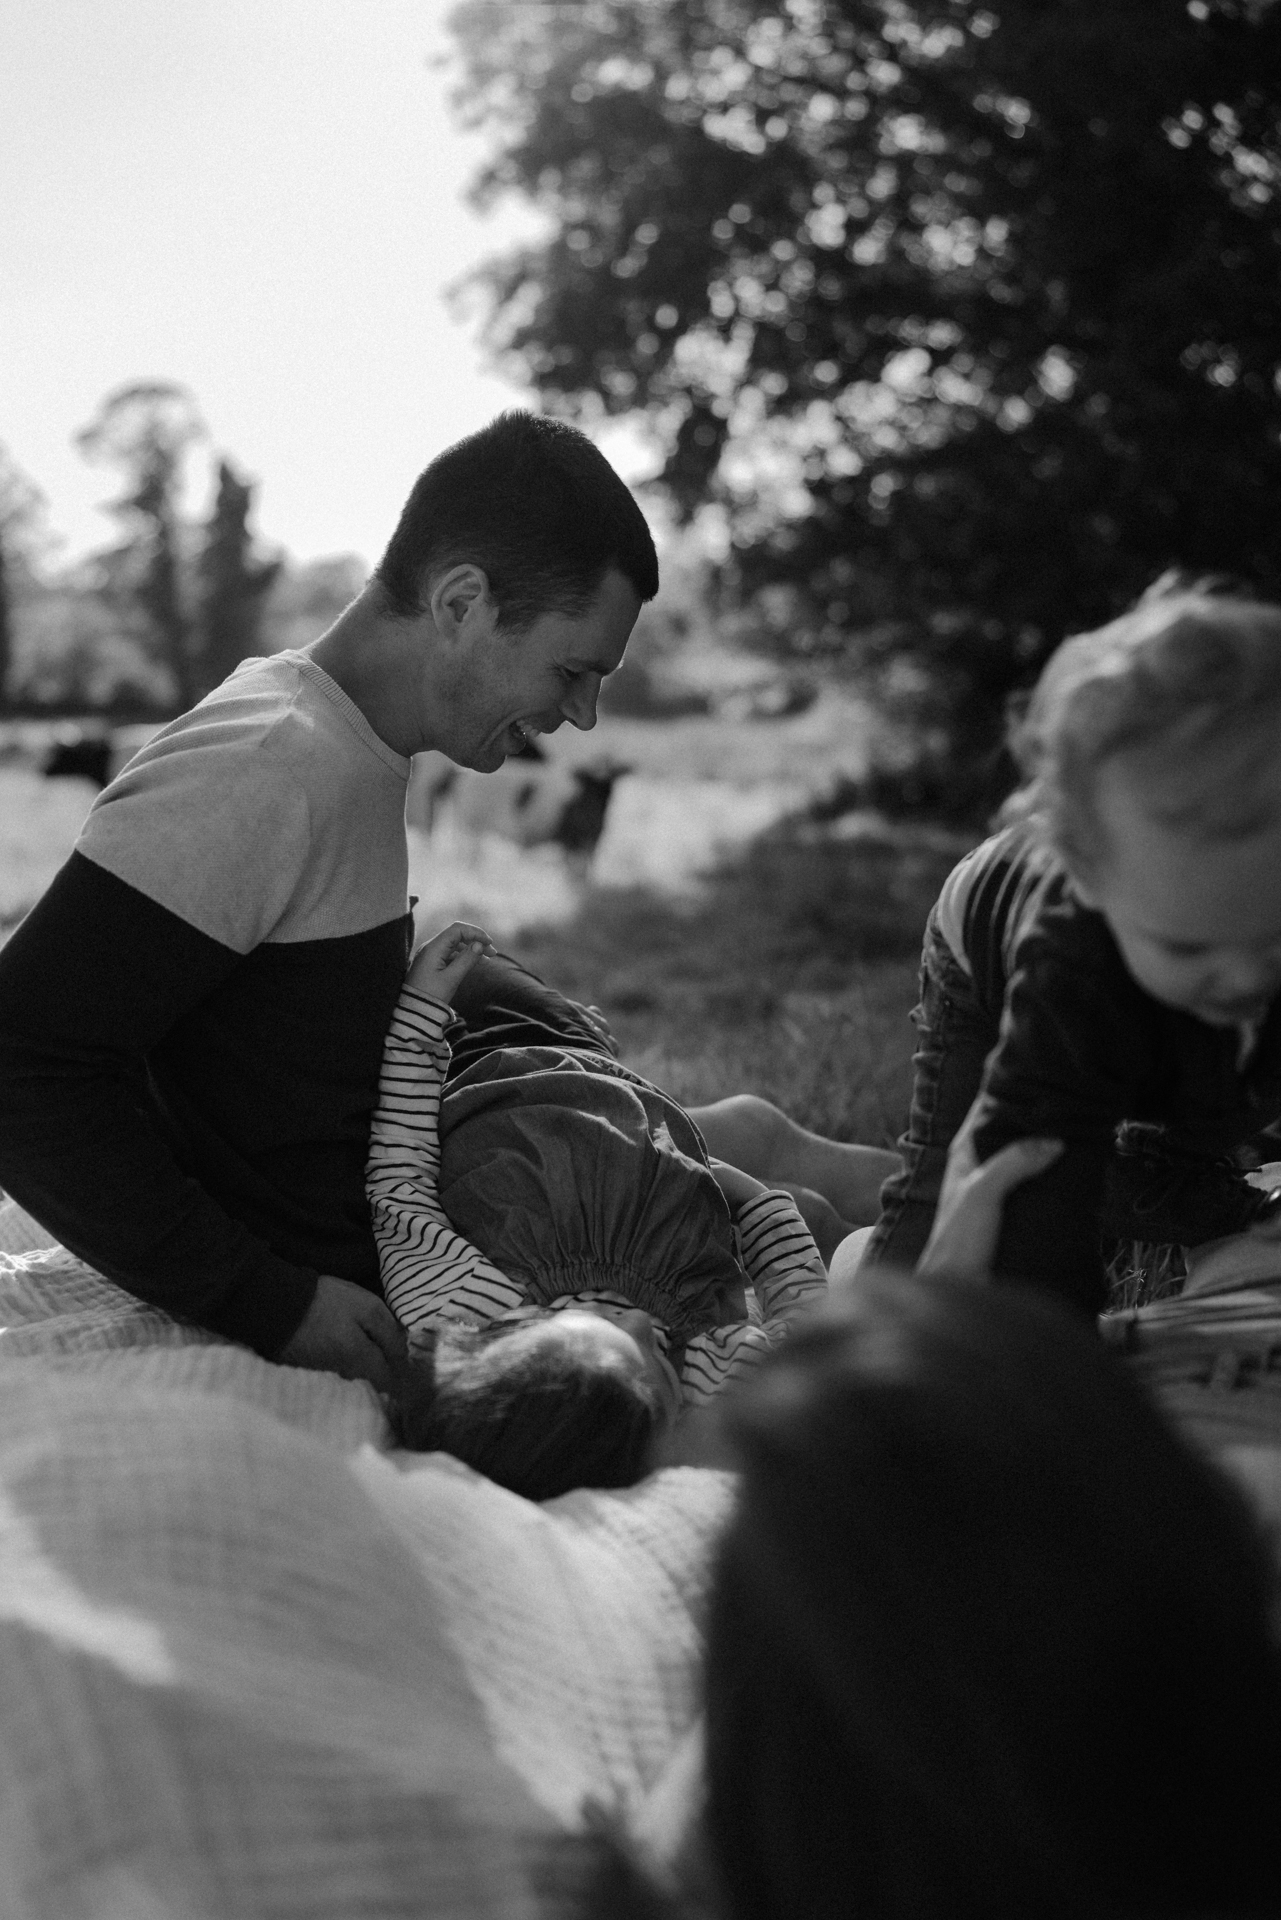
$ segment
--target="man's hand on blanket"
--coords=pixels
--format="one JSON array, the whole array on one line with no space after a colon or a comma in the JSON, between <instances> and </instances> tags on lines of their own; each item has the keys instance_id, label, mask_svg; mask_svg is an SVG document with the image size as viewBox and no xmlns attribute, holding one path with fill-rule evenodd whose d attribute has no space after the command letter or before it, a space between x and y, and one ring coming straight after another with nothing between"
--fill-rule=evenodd
<instances>
[{"instance_id":1,"label":"man's hand on blanket","mask_svg":"<svg viewBox=\"0 0 1281 1920\"><path fill-rule=\"evenodd\" d=\"M344 1377L366 1379L381 1393L393 1392L407 1351L404 1332L384 1302L366 1288L334 1276L321 1274L310 1309L279 1357L284 1364L315 1370L332 1371Z\"/></svg>"},{"instance_id":2,"label":"man's hand on blanket","mask_svg":"<svg viewBox=\"0 0 1281 1920\"><path fill-rule=\"evenodd\" d=\"M946 1272L953 1275L988 1276L1000 1236L1003 1202L1013 1187L1046 1170L1063 1151L1063 1142L1045 1138L1027 1138L1013 1142L980 1163L974 1144L977 1100L952 1142L932 1231L917 1268L918 1272Z\"/></svg>"},{"instance_id":3,"label":"man's hand on blanket","mask_svg":"<svg viewBox=\"0 0 1281 1920\"><path fill-rule=\"evenodd\" d=\"M451 1004L454 994L482 955L494 955L498 951L484 929L468 923L454 922L423 944L415 953L408 972L407 983L413 990L446 1005Z\"/></svg>"}]
</instances>

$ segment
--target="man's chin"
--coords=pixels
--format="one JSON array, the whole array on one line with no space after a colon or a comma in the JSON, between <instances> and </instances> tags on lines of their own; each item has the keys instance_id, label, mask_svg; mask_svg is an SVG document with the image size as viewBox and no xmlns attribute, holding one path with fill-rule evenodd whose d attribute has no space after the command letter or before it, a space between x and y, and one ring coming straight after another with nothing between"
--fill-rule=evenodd
<instances>
[{"instance_id":1,"label":"man's chin","mask_svg":"<svg viewBox=\"0 0 1281 1920\"><path fill-rule=\"evenodd\" d=\"M505 734L486 742L476 750L472 758L465 763L473 770L484 773L492 772L500 769L513 749L508 745Z\"/></svg>"}]
</instances>

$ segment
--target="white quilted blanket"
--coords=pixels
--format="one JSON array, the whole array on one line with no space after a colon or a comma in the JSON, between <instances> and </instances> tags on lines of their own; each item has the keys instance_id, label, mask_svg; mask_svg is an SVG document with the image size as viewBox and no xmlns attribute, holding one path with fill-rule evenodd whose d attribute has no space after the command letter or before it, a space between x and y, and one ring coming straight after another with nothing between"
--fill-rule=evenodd
<instances>
[{"instance_id":1,"label":"white quilted blanket","mask_svg":"<svg viewBox=\"0 0 1281 1920\"><path fill-rule=\"evenodd\" d=\"M726 1475L675 1468L622 1495L584 1492L535 1508L441 1457L388 1454L382 1408L366 1386L271 1365L141 1306L56 1248L0 1257L0 1914L11 1920L207 1920L522 1915L555 1909L543 1859L555 1836L580 1825L584 1798L635 1803L662 1772L696 1720L701 1608L711 1548L733 1492Z\"/></svg>"}]
</instances>

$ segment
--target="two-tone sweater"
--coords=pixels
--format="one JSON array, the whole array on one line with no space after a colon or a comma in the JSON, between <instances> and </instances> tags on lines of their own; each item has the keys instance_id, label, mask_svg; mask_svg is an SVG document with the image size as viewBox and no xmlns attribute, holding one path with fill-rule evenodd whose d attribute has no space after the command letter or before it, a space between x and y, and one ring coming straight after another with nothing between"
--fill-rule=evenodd
<instances>
[{"instance_id":1,"label":"two-tone sweater","mask_svg":"<svg viewBox=\"0 0 1281 1920\"><path fill-rule=\"evenodd\" d=\"M404 976L410 934L403 807L410 763L381 740L349 697L303 652L248 660L194 709L162 730L97 799L70 859L0 954L0 1184L78 1256L138 1297L274 1356L289 1341L325 1272L377 1290L380 1276L363 1178L385 1032Z\"/></svg>"}]
</instances>

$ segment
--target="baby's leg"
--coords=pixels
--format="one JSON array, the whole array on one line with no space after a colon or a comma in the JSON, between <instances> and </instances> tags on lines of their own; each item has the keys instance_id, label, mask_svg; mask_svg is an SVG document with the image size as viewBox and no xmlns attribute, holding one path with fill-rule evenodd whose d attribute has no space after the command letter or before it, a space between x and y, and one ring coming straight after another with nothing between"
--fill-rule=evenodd
<instances>
[{"instance_id":1,"label":"baby's leg","mask_svg":"<svg viewBox=\"0 0 1281 1920\"><path fill-rule=\"evenodd\" d=\"M840 1215L822 1194L805 1186L776 1179L771 1184L776 1188L783 1188L790 1193L805 1224L809 1229L825 1265L829 1266L835 1249L851 1234L851 1222Z\"/></svg>"},{"instance_id":2,"label":"baby's leg","mask_svg":"<svg viewBox=\"0 0 1281 1920\"><path fill-rule=\"evenodd\" d=\"M861 1264L863 1256L874 1231L873 1227L861 1227L856 1229L840 1242L826 1262L828 1268L829 1284L834 1298L840 1298L844 1289L853 1282Z\"/></svg>"},{"instance_id":3,"label":"baby's leg","mask_svg":"<svg viewBox=\"0 0 1281 1920\"><path fill-rule=\"evenodd\" d=\"M769 1100L743 1093L688 1110L706 1139L710 1154L769 1184L804 1191L823 1230L819 1232L800 1206L821 1249L833 1231L874 1221L878 1215L881 1182L902 1168L901 1156L891 1151L865 1145L833 1141L799 1126Z\"/></svg>"}]
</instances>

